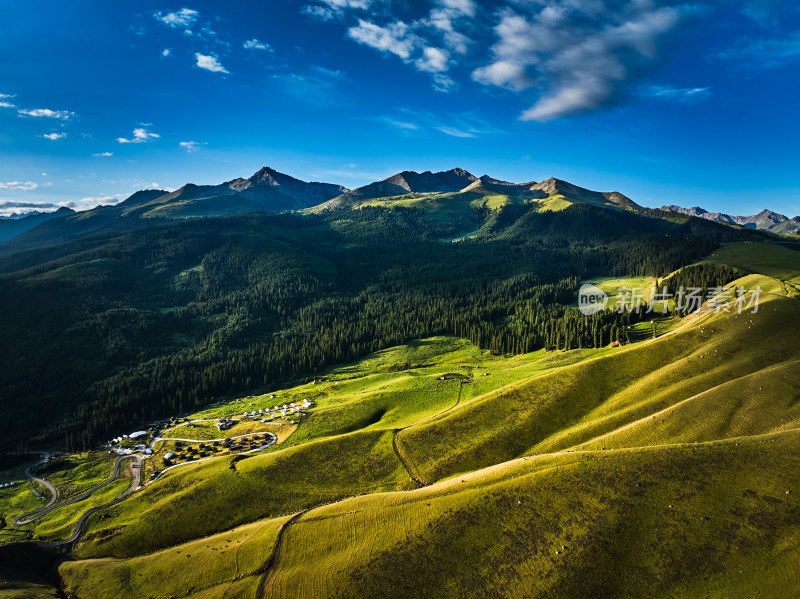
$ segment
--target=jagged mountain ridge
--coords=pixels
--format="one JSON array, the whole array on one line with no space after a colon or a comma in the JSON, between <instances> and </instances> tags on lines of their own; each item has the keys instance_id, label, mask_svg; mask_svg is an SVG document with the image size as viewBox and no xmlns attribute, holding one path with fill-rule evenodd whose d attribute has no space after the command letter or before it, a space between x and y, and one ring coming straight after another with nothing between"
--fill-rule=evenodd
<instances>
[{"instance_id":1,"label":"jagged mountain ridge","mask_svg":"<svg viewBox=\"0 0 800 599\"><path fill-rule=\"evenodd\" d=\"M173 192L167 193L153 200L152 216L202 216L253 211L265 211L278 212L305 208L320 204L350 190L343 186L329 183L313 182L305 182L265 166L249 178L237 178L218 185L198 185L190 183Z\"/></svg>"},{"instance_id":2,"label":"jagged mountain ridge","mask_svg":"<svg viewBox=\"0 0 800 599\"><path fill-rule=\"evenodd\" d=\"M53 223L47 223L25 232L13 240L14 247L0 248L1 253L65 241L110 229L133 230L148 226L149 220L216 216L256 212L281 212L303 210L319 211L354 208L372 200L380 202L406 196L432 198L425 206L426 210L464 211L468 213L491 198L500 199L494 206L538 202L542 210L560 210L574 203L588 203L607 208L637 208L636 204L618 192L605 193L592 191L555 178L540 182L513 183L484 175L478 178L461 167L439 172L402 171L385 179L351 190L338 184L302 181L265 166L249 178L238 178L216 185L200 185L188 183L176 191L142 190L116 205L100 207L68 216ZM456 208L450 200L456 195L464 206Z\"/></svg>"},{"instance_id":3,"label":"jagged mountain ridge","mask_svg":"<svg viewBox=\"0 0 800 599\"><path fill-rule=\"evenodd\" d=\"M496 179L487 175L476 177L464 169L458 167L447 171L418 173L413 171L403 171L383 180L360 187L341 195L324 204L321 208L330 209L357 205L362 202L374 199L415 194L480 192L501 194L533 200L550 198L556 196L569 202L588 203L607 206L638 207L635 203L619 192L595 192L555 178L538 183L534 181L515 183Z\"/></svg>"},{"instance_id":4,"label":"jagged mountain ridge","mask_svg":"<svg viewBox=\"0 0 800 599\"><path fill-rule=\"evenodd\" d=\"M421 173L413 171L403 171L378 182L374 182L342 194L328 202L325 207L327 209L352 205L360 201L378 198L398 196L413 193L428 193L457 192L462 190L479 179L465 170L458 167L450 170L438 172L425 171Z\"/></svg>"},{"instance_id":5,"label":"jagged mountain ridge","mask_svg":"<svg viewBox=\"0 0 800 599\"><path fill-rule=\"evenodd\" d=\"M15 247L0 248L0 252L40 246L57 242L63 242L114 228L118 230L135 230L147 226L149 220L163 218L168 219L226 215L253 212L285 212L317 205L348 191L346 187L329 183L305 182L265 166L249 178L239 178L217 185L198 185L189 183L174 191L151 189L138 191L119 204L99 207L70 215L17 233L12 242ZM10 240L13 236L0 239L0 241Z\"/></svg>"},{"instance_id":6,"label":"jagged mountain ridge","mask_svg":"<svg viewBox=\"0 0 800 599\"><path fill-rule=\"evenodd\" d=\"M790 218L782 214L766 209L752 216L739 216L716 212L711 212L699 207L686 208L676 205L664 206L663 209L716 222L738 225L787 235L800 233L800 217Z\"/></svg>"}]
</instances>

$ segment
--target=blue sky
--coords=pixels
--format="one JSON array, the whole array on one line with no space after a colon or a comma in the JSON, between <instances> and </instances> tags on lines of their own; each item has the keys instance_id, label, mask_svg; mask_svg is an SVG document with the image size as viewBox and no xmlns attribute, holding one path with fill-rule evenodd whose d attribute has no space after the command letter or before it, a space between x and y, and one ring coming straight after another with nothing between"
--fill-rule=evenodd
<instances>
[{"instance_id":1,"label":"blue sky","mask_svg":"<svg viewBox=\"0 0 800 599\"><path fill-rule=\"evenodd\" d=\"M311 0L160 3L79 1L26 3L0 0L0 185L0 214L67 205L81 209L119 201L143 187L178 188L187 182L216 183L251 174L266 164L301 179L331 181L353 188L404 170L440 170L455 167L514 181L542 180L552 175L592 189L621 191L643 205L680 204L749 215L766 207L794 216L800 213L799 158L800 117L800 9L780 0L718 0L712 4L645 0L509 0L488 3L477 0Z\"/></svg>"}]
</instances>

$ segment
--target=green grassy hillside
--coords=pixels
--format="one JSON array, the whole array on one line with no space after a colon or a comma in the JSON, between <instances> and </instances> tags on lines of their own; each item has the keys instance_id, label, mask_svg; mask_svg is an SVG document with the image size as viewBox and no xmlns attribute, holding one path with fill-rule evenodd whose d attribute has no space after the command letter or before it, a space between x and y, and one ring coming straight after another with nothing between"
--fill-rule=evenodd
<instances>
[{"instance_id":1,"label":"green grassy hillside","mask_svg":"<svg viewBox=\"0 0 800 599\"><path fill-rule=\"evenodd\" d=\"M355 498L306 512L287 524L276 548L275 529L286 521L268 520L140 558L69 562L60 567L68 591L82 597L220 596L223 591L251 597L553 597L793 597L800 589L798 543L800 536L797 474L800 468L800 433L794 431L736 440L608 452L579 452L524 458L415 491ZM210 564L190 579L181 564ZM242 555L232 564L227 550L242 544ZM205 586L213 594L191 593Z\"/></svg>"},{"instance_id":2,"label":"green grassy hillside","mask_svg":"<svg viewBox=\"0 0 800 599\"><path fill-rule=\"evenodd\" d=\"M93 521L71 560L59 567L67 591L79 597L216 597L225 594L246 597L795 597L800 591L800 364L795 346L800 327L800 304L781 279L751 274L734 284L763 290L758 312L689 315L660 337L617 348L494 356L458 339L440 337L379 352L360 362L321 373L314 382L242 401L256 407L311 398L312 413L282 445L266 454L241 460L225 458L176 471ZM186 560L203 574L188 581L179 566ZM784 280L800 275L784 259ZM231 561L232 548L242 544L239 560ZM739 259L736 266L755 271L755 265ZM223 405L203 413L207 416L230 409ZM173 577L160 590L157 582L169 573Z\"/></svg>"}]
</instances>

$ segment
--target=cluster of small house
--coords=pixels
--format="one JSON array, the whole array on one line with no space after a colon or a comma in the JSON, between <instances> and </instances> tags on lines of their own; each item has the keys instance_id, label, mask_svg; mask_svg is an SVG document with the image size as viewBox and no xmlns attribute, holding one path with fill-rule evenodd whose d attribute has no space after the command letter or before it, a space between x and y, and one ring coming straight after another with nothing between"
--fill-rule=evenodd
<instances>
[{"instance_id":1,"label":"cluster of small house","mask_svg":"<svg viewBox=\"0 0 800 599\"><path fill-rule=\"evenodd\" d=\"M295 414L301 415L303 409L307 409L311 406L311 402L307 398L301 403L295 404L294 402L280 406L276 405L270 411L270 408L261 409L250 412L244 411L242 418L244 420L254 420L261 419L261 422L265 422L268 420L273 420L280 413L281 418L287 418L288 415Z\"/></svg>"},{"instance_id":2,"label":"cluster of small house","mask_svg":"<svg viewBox=\"0 0 800 599\"><path fill-rule=\"evenodd\" d=\"M255 449L260 447L270 440L270 434L254 434L248 438L247 436L235 438L227 438L222 441L212 441L200 443L197 447L186 447L186 455L171 452L167 452L164 456L164 462L168 465L183 459L191 461L197 459L198 456L203 457L210 454L217 453L225 449L232 451L237 451L245 449ZM175 447L176 451L183 451L183 444L180 442L176 442Z\"/></svg>"},{"instance_id":3,"label":"cluster of small house","mask_svg":"<svg viewBox=\"0 0 800 599\"><path fill-rule=\"evenodd\" d=\"M222 417L215 425L220 431L230 429L236 422L236 421L228 418Z\"/></svg>"},{"instance_id":4,"label":"cluster of small house","mask_svg":"<svg viewBox=\"0 0 800 599\"><path fill-rule=\"evenodd\" d=\"M0 488L6 488L15 486L15 482L8 482L10 483L5 483L1 485L0 484Z\"/></svg>"}]
</instances>

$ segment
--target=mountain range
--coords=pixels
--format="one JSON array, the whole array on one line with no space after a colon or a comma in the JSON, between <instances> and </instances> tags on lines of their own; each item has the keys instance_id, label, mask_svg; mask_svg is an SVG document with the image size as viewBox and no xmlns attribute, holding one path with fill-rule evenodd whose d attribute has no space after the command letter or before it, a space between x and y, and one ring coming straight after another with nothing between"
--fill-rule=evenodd
<instances>
[{"instance_id":1,"label":"mountain range","mask_svg":"<svg viewBox=\"0 0 800 599\"><path fill-rule=\"evenodd\" d=\"M154 189L139 191L117 205L100 207L79 213L64 208L52 213L30 215L24 218L0 220L0 243L11 240L15 250L78 238L114 227L118 230L138 229L155 219L178 219L262 212L277 213L295 211L325 212L330 210L359 208L365 205L393 205L414 206L450 214L474 211L486 206L497 208L510 204L519 205L536 203L541 210L550 211L561 210L573 204L586 204L615 209L640 209L637 204L621 193L593 191L556 178L518 183L500 180L487 175L478 177L461 168L438 172L403 171L384 179L352 190L334 183L303 181L265 166L248 178L238 178L216 185L199 185L188 183L176 191ZM794 234L800 231L800 217L791 218L766 210L754 216L745 217L709 212L697 207L688 209L673 205L662 209L713 221L744 226L782 234ZM10 251L6 242L0 253Z\"/></svg>"},{"instance_id":2,"label":"mountain range","mask_svg":"<svg viewBox=\"0 0 800 599\"><path fill-rule=\"evenodd\" d=\"M800 232L800 217L790 218L784 215L766 209L753 216L735 216L723 213L711 212L699 207L685 208L675 205L662 207L663 209L716 222L739 225L745 227L769 231L786 235L792 235Z\"/></svg>"},{"instance_id":3,"label":"mountain range","mask_svg":"<svg viewBox=\"0 0 800 599\"><path fill-rule=\"evenodd\" d=\"M6 217L0 218L0 242L11 239L45 222L67 216L75 213L75 211L67 207L63 207L53 212L34 212L18 217Z\"/></svg>"},{"instance_id":4,"label":"mountain range","mask_svg":"<svg viewBox=\"0 0 800 599\"><path fill-rule=\"evenodd\" d=\"M461 215L470 213L491 202L495 208L509 204L520 205L536 201L542 210L560 210L574 203L583 203L612 208L638 208L636 204L618 192L605 193L592 191L555 178L540 182L511 183L487 176L477 177L461 168L438 172L403 171L385 179L351 190L341 185L319 182L305 182L265 166L249 178L238 178L216 185L198 185L189 183L174 191L154 189L139 191L117 205L100 207L80 213L55 213L42 220L55 219L39 227L19 227L11 246L0 247L0 253L74 239L101 232L113 227L118 231L142 228L152 223L153 219L180 219L262 212L276 213L294 211L325 212L336 209L353 209L371 203L413 202L424 198L426 210Z\"/></svg>"}]
</instances>

